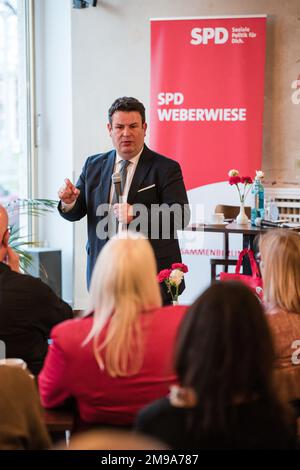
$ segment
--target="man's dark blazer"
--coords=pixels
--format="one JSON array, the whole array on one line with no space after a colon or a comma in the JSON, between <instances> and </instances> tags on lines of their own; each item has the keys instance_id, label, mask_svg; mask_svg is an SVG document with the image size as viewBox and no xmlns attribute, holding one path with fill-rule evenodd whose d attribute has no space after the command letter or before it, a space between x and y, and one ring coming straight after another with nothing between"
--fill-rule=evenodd
<instances>
[{"instance_id":1,"label":"man's dark blazer","mask_svg":"<svg viewBox=\"0 0 300 470\"><path fill-rule=\"evenodd\" d=\"M41 369L48 349L48 340L52 327L63 321L73 317L73 313L71 307L63 301L43 282L38 278L12 271L6 264L0 262L0 339L5 343L6 349L6 357L14 357L21 358L27 363L28 367L33 374L37 375Z\"/></svg>"},{"instance_id":2,"label":"man's dark blazer","mask_svg":"<svg viewBox=\"0 0 300 470\"><path fill-rule=\"evenodd\" d=\"M177 162L152 151L145 146L143 150L132 180L127 199L128 205L143 204L150 210L152 204L160 205L164 204L168 205L179 204L182 208L182 217L172 221L171 236L167 239L149 239L155 252L158 270L170 267L172 263L182 261L178 242L175 232L188 224L190 215L187 196L180 166ZM74 207L68 212L62 212L60 203L59 212L64 218L70 221L76 221L87 215L88 242L87 247L87 280L88 286L93 268L99 253L108 239L98 239L96 232L96 226L100 219L96 214L97 209L100 204L109 202L111 182L111 177L115 166L116 150L107 153L94 155L87 159L76 185L81 192Z\"/></svg>"}]
</instances>

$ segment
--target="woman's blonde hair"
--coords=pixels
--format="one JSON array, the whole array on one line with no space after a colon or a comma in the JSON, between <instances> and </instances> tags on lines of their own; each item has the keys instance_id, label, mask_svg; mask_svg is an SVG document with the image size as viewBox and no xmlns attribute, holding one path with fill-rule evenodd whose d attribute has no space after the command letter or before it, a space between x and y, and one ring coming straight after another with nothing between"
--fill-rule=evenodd
<instances>
[{"instance_id":1,"label":"woman's blonde hair","mask_svg":"<svg viewBox=\"0 0 300 470\"><path fill-rule=\"evenodd\" d=\"M111 376L124 376L134 374L140 369L143 359L143 341L139 315L143 312L160 307L162 303L159 285L156 276L156 263L153 251L149 241L142 236L132 232L122 232L121 234L111 239L102 250L97 260L92 277L90 291L88 312L94 311L93 326L85 342L93 339L94 354L101 369L106 369ZM110 320L106 336L101 344L99 344L99 335L110 318ZM105 348L105 361L101 356L101 351Z\"/></svg>"},{"instance_id":2,"label":"woman's blonde hair","mask_svg":"<svg viewBox=\"0 0 300 470\"><path fill-rule=\"evenodd\" d=\"M264 297L267 303L269 303L271 308L280 308L286 311L300 313L300 238L299 233L287 230L280 229L278 230L271 230L260 237L259 246L262 263L261 266L264 288Z\"/></svg>"}]
</instances>

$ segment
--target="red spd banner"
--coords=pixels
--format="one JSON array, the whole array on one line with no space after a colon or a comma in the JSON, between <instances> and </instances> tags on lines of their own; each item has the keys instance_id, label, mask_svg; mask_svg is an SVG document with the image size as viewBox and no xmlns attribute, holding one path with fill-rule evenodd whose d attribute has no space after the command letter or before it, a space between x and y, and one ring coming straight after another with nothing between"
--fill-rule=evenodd
<instances>
[{"instance_id":1,"label":"red spd banner","mask_svg":"<svg viewBox=\"0 0 300 470\"><path fill-rule=\"evenodd\" d=\"M151 87L150 144L153 149L178 161L182 167L187 190L226 180L229 169L236 168L244 175L252 175L261 167L262 147L266 20L265 15L252 17L234 17L151 20Z\"/></svg>"}]
</instances>

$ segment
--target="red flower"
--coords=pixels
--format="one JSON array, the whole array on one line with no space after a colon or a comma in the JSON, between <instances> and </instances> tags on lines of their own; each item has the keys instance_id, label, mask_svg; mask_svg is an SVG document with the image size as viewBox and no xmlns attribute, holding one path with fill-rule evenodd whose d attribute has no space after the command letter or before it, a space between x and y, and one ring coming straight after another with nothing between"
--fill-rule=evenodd
<instances>
[{"instance_id":1,"label":"red flower","mask_svg":"<svg viewBox=\"0 0 300 470\"><path fill-rule=\"evenodd\" d=\"M182 271L184 273L188 272L188 267L183 263L173 263L171 267L172 269L173 270L178 269Z\"/></svg>"},{"instance_id":2,"label":"red flower","mask_svg":"<svg viewBox=\"0 0 300 470\"><path fill-rule=\"evenodd\" d=\"M238 176L233 176L229 178L229 184L231 185L235 185L241 182L241 178Z\"/></svg>"},{"instance_id":3,"label":"red flower","mask_svg":"<svg viewBox=\"0 0 300 470\"><path fill-rule=\"evenodd\" d=\"M170 275L172 270L170 269L164 269L160 271L157 276L158 282L161 283L165 281L165 280L169 278Z\"/></svg>"},{"instance_id":4,"label":"red flower","mask_svg":"<svg viewBox=\"0 0 300 470\"><path fill-rule=\"evenodd\" d=\"M253 182L251 177L249 176L243 176L242 178L241 176L241 180L240 182L244 184L252 184Z\"/></svg>"}]
</instances>

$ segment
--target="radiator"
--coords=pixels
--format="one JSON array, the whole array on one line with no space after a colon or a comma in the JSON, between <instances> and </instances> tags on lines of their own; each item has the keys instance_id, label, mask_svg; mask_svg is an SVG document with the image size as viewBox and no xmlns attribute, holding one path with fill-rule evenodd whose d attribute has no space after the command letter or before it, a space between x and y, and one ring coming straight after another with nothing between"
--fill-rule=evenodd
<instances>
[{"instance_id":1,"label":"radiator","mask_svg":"<svg viewBox=\"0 0 300 470\"><path fill-rule=\"evenodd\" d=\"M265 199L269 198L273 199L275 203L279 210L279 219L282 220L284 219L293 222L300 223L300 188L265 188Z\"/></svg>"}]
</instances>

